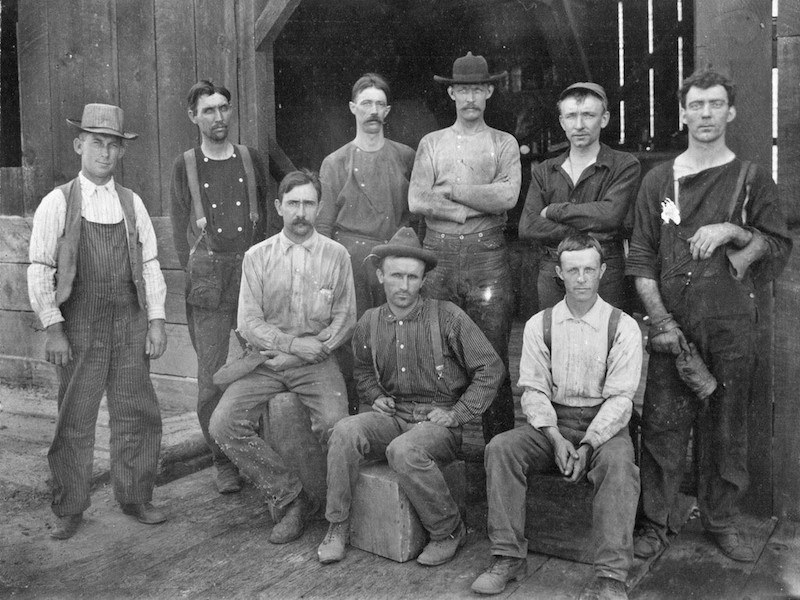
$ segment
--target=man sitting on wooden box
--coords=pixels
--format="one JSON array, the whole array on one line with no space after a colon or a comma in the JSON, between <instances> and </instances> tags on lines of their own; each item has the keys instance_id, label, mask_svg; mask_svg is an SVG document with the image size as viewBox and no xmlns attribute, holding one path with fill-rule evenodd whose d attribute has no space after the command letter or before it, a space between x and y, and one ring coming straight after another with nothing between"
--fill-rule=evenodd
<instances>
[{"instance_id":1,"label":"man sitting on wooden box","mask_svg":"<svg viewBox=\"0 0 800 600\"><path fill-rule=\"evenodd\" d=\"M419 293L426 273L437 265L436 255L422 248L412 228L401 228L388 243L373 248L373 259L388 302L367 311L357 324L352 342L355 356L354 373L361 402L371 403L374 410L340 420L334 427L328 447L327 504L326 517L331 525L317 552L322 564L343 560L348 541L351 500L363 459L386 457L431 539L416 561L430 567L448 562L465 542L466 528L439 467L455 459L462 440L462 425L481 415L493 400L504 377L504 365L481 329L452 302L422 298Z\"/></svg>"},{"instance_id":2,"label":"man sitting on wooden box","mask_svg":"<svg viewBox=\"0 0 800 600\"><path fill-rule=\"evenodd\" d=\"M592 535L596 552L594 561L595 577L581 592L581 600L627 598L625 583L633 558L633 532L640 487L639 475L627 426L632 412L632 400L639 384L642 357L641 333L636 321L598 296L598 286L606 269L601 244L589 234L575 234L564 239L558 246L557 275L564 281L566 292L564 300L530 318L524 329L519 385L524 388L521 403L528 424L496 436L485 449L488 507L488 530L494 562L472 585L473 591L483 594L500 594L508 582L526 574L528 543L525 537L527 474L559 470L568 482L579 482L585 475L594 487Z\"/></svg>"}]
</instances>

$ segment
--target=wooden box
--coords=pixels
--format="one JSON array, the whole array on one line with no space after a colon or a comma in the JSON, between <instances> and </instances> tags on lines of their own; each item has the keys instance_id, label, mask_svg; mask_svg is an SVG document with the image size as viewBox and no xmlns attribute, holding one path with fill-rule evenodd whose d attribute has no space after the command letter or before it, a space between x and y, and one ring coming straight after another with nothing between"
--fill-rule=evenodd
<instances>
[{"instance_id":1,"label":"wooden box","mask_svg":"<svg viewBox=\"0 0 800 600\"><path fill-rule=\"evenodd\" d=\"M401 563L417 557L426 543L428 535L406 495L400 487L396 473L385 462L373 463L363 465L352 499L350 525L350 544L355 547ZM455 460L442 469L450 491L463 516L465 512L466 482L464 461Z\"/></svg>"},{"instance_id":2,"label":"wooden box","mask_svg":"<svg viewBox=\"0 0 800 600\"><path fill-rule=\"evenodd\" d=\"M526 497L526 517L525 534L528 540L528 550L578 562L593 564L595 553L592 540L592 512L593 486L585 479L577 484L566 481L559 474L535 474L528 477L528 489Z\"/></svg>"},{"instance_id":3,"label":"wooden box","mask_svg":"<svg viewBox=\"0 0 800 600\"><path fill-rule=\"evenodd\" d=\"M272 447L284 460L289 468L293 469L298 475L306 492L313 496L319 501L320 515L324 517L327 487L326 483L327 467L326 449L321 445L312 431L309 413L296 394L287 392L275 395L268 403L268 407L262 416L262 434Z\"/></svg>"}]
</instances>

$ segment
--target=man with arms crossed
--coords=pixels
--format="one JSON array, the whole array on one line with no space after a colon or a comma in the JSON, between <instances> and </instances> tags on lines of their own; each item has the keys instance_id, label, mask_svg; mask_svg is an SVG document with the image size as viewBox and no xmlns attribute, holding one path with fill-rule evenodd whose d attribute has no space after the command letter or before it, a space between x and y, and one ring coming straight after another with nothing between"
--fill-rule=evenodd
<instances>
[{"instance_id":1,"label":"man with arms crossed","mask_svg":"<svg viewBox=\"0 0 800 600\"><path fill-rule=\"evenodd\" d=\"M423 565L434 566L448 562L465 542L466 529L439 467L455 459L462 440L462 425L482 413L493 399L503 377L503 364L487 339L463 311L450 302L422 298L419 293L426 273L436 265L436 256L421 247L412 228L401 228L388 244L375 246L377 276L386 290L387 304L367 311L357 324L353 339L356 379L361 400L371 404L374 410L338 421L331 436L328 453L328 485L326 517L331 525L317 552L322 564L343 560L349 533L350 505L363 459L386 457L432 539L416 560Z\"/></svg>"},{"instance_id":2,"label":"man with arms crossed","mask_svg":"<svg viewBox=\"0 0 800 600\"><path fill-rule=\"evenodd\" d=\"M308 171L294 171L286 175L280 184L275 205L284 222L283 231L249 249L244 257L238 309L238 333L266 359L227 387L211 419L209 429L215 441L242 473L262 491L271 510L275 524L269 537L271 543L286 543L302 535L306 523L316 510L314 499L304 491L299 477L259 433L259 418L270 399L280 392L295 392L309 411L312 430L322 444L326 443L333 425L348 414L346 392L343 377L331 352L349 339L355 322L355 298L349 257L343 246L317 233L314 228L320 190L318 176Z\"/></svg>"},{"instance_id":3,"label":"man with arms crossed","mask_svg":"<svg viewBox=\"0 0 800 600\"><path fill-rule=\"evenodd\" d=\"M569 150L560 156L546 160L535 167L519 225L519 238L540 242L543 251L537 285L539 311L554 305L564 297L563 285L556 273L556 247L568 235L579 232L590 233L602 243L607 267L598 292L605 301L624 310L630 310L627 287L625 283L623 241L628 238L632 227L632 207L639 186L640 168L638 160L631 154L614 150L599 141L602 130L608 125L610 118L606 93L600 85L590 82L578 82L569 86L561 93L558 103L560 123L570 144Z\"/></svg>"},{"instance_id":4,"label":"man with arms crossed","mask_svg":"<svg viewBox=\"0 0 800 600\"><path fill-rule=\"evenodd\" d=\"M525 535L527 473L559 470L569 482L577 482L586 476L594 488L592 526L595 578L581 591L580 600L619 600L627 598L625 582L633 560L633 533L639 494L639 475L627 426L632 412L632 401L639 383L642 360L641 332L635 320L603 300L597 292L606 268L601 244L587 233L567 237L559 244L557 274L564 281L566 296L556 306L536 314L525 324L519 385L524 388L521 404L528 423L494 438L485 450L488 506L488 530L494 562L488 570L476 579L471 588L481 594L499 594L509 581L525 575L528 544Z\"/></svg>"},{"instance_id":5,"label":"man with arms crossed","mask_svg":"<svg viewBox=\"0 0 800 600\"><path fill-rule=\"evenodd\" d=\"M495 400L483 415L483 435L487 443L494 435L514 427L514 411L508 366L508 342L513 301L513 292L504 234L506 212L516 204L521 184L521 171L518 143L512 135L486 126L484 118L486 103L494 91L493 82L504 77L505 73L489 75L487 60L471 53L454 61L452 78L434 76L436 81L448 84L448 94L455 104L456 120L452 126L426 135L419 144L409 189L409 204L411 211L424 216L427 226L424 247L438 257L438 266L426 279L423 294L428 297L452 301L465 311L487 337L505 365L506 377Z\"/></svg>"},{"instance_id":6,"label":"man with arms crossed","mask_svg":"<svg viewBox=\"0 0 800 600\"><path fill-rule=\"evenodd\" d=\"M787 233L786 210L768 170L742 162L726 145L726 128L735 117L735 87L729 78L712 70L697 72L684 81L680 89L681 117L688 131L688 149L674 160L657 166L645 176L636 204L636 220L626 272L635 277L636 287L650 318L648 375L643 407L642 462L643 531L634 544L637 557L650 557L660 552L666 544L669 513L681 482L690 430L694 429L699 452L698 501L703 525L727 557L741 561L755 561L753 549L739 532L737 501L747 487L747 412L757 353L769 350L755 346L758 319L754 288L776 278L785 264L793 243ZM716 391L702 402L679 377L675 357L689 350L692 344L717 381Z\"/></svg>"}]
</instances>

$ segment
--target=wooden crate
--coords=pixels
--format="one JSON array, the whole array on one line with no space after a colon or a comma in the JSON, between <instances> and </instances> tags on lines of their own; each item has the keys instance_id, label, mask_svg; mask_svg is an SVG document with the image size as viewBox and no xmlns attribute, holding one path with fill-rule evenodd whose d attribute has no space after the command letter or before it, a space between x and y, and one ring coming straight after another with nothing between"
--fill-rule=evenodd
<instances>
[{"instance_id":1,"label":"wooden crate","mask_svg":"<svg viewBox=\"0 0 800 600\"><path fill-rule=\"evenodd\" d=\"M365 464L360 471L360 475L353 494L350 522L350 544L354 547L400 562L404 562L414 558L420 553L427 540L427 533L408 498L400 487L397 475L385 462ZM464 461L456 460L441 469L451 493L463 516L465 512L466 480Z\"/></svg>"}]
</instances>

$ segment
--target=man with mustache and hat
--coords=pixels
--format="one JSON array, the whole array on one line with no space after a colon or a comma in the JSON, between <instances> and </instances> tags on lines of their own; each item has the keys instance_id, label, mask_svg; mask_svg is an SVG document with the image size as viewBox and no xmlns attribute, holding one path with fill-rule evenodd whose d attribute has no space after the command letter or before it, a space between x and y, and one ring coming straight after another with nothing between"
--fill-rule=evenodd
<instances>
[{"instance_id":1,"label":"man with mustache and hat","mask_svg":"<svg viewBox=\"0 0 800 600\"><path fill-rule=\"evenodd\" d=\"M388 243L376 246L373 250L377 278L384 287L387 303L367 311L356 325L352 343L355 356L355 375L361 400L372 405L373 410L341 420L334 427L328 446L327 507L328 532L317 551L322 564L343 560L348 542L352 494L362 460L386 457L431 539L416 561L432 567L449 561L466 540L466 529L439 467L453 461L461 444L463 424L480 415L491 404L504 375L503 363L486 337L463 311L450 302L424 298L419 294L426 274L438 264L435 254L422 248L412 228L401 228Z\"/></svg>"},{"instance_id":2,"label":"man with mustache and hat","mask_svg":"<svg viewBox=\"0 0 800 600\"><path fill-rule=\"evenodd\" d=\"M347 248L351 258L356 296L356 318L360 318L367 309L381 305L385 300L383 288L376 278L375 271L366 259L374 246L387 241L400 228L410 223L411 217L408 207L408 186L415 155L414 149L384 137L384 125L391 108L389 104L389 85L383 77L375 73L365 73L353 86L349 108L356 121L356 134L353 140L326 157L321 165L320 176L322 191L320 209L316 224L317 231L338 241ZM357 400L352 378L352 356L348 346L342 346L338 355L348 386L352 413L357 411Z\"/></svg>"},{"instance_id":3,"label":"man with mustache and hat","mask_svg":"<svg viewBox=\"0 0 800 600\"><path fill-rule=\"evenodd\" d=\"M633 224L633 203L639 186L640 168L638 160L631 154L614 150L600 142L600 134L610 121L606 92L598 83L577 81L563 90L558 100L559 120L569 142L569 150L535 166L519 224L520 239L537 240L543 247L537 286L539 311L554 306L564 297L564 284L556 273L558 244L568 236L579 232L590 233L602 244L607 268L599 290L601 297L614 306L629 311L633 294L625 280L623 243L629 237Z\"/></svg>"},{"instance_id":4,"label":"man with mustache and hat","mask_svg":"<svg viewBox=\"0 0 800 600\"><path fill-rule=\"evenodd\" d=\"M55 539L68 539L81 525L83 512L89 507L96 421L103 392L107 395L110 431L111 473L115 497L124 512L149 525L167 520L151 503L161 442L161 417L157 398L149 377L149 360L158 358L166 351L165 310L166 287L157 257L156 235L141 197L113 180L117 162L125 153L125 142L138 136L124 131L124 113L118 106L94 103L85 105L81 120L66 120L79 130L72 147L81 158L81 170L76 178L45 195L34 216L29 251L28 287L31 304L46 331L45 359L58 367L59 382L57 427L48 455L52 478L53 494L52 509L59 521L49 534Z\"/></svg>"},{"instance_id":5,"label":"man with mustache and hat","mask_svg":"<svg viewBox=\"0 0 800 600\"><path fill-rule=\"evenodd\" d=\"M342 245L317 233L314 224L319 206L320 184L316 174L303 170L290 172L281 180L275 205L284 222L283 231L248 249L244 256L238 308L238 331L253 349L257 361L241 363L249 366L249 373L241 372L225 391L210 420L209 429L213 438L238 469L264 493L275 523L269 537L271 543L279 544L291 541L302 535L306 523L317 509L313 497L307 494L298 475L259 433L259 418L270 399L281 392L294 392L309 411L312 430L322 444L326 443L334 424L348 414L345 384L333 351L349 340L355 321L355 295L349 256Z\"/></svg>"},{"instance_id":6,"label":"man with mustache and hat","mask_svg":"<svg viewBox=\"0 0 800 600\"><path fill-rule=\"evenodd\" d=\"M192 86L187 96L187 114L201 134L201 144L177 156L173 165L170 191L173 237L179 261L186 272L185 303L188 329L197 357L197 413L202 432L211 451L215 470L215 484L219 493L234 493L241 489L240 477L235 467L214 442L208 431L208 424L222 394L222 389L213 383L213 374L225 364L228 354L230 330L235 328L242 260L245 250L278 231L279 220L267 203L266 166L256 148L231 143L229 131L234 112L229 89L208 80L200 80Z\"/></svg>"},{"instance_id":7,"label":"man with mustache and hat","mask_svg":"<svg viewBox=\"0 0 800 600\"><path fill-rule=\"evenodd\" d=\"M490 341L505 365L506 374L498 395L483 416L483 434L487 442L496 434L512 428L514 424L514 411L508 366L508 342L513 299L513 292L504 234L506 212L516 204L521 184L519 147L513 135L488 127L484 119L485 104L494 91L493 82L506 76L506 72L490 75L485 58L469 54L454 61L452 78L434 76L435 81L448 84L448 94L455 104L456 120L453 126L428 134L420 141L409 188L409 204L411 211L424 216L427 225L424 247L438 257L438 265L426 279L423 292L426 296L454 302L470 316Z\"/></svg>"}]
</instances>

